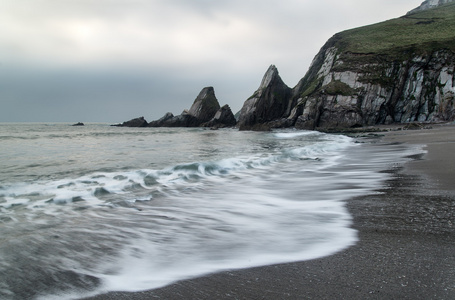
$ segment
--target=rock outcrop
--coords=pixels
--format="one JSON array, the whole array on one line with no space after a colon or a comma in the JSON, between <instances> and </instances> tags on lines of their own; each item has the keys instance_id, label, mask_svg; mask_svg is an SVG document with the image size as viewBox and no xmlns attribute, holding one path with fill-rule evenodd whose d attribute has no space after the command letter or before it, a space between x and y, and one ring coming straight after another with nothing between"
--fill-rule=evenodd
<instances>
[{"instance_id":1,"label":"rock outcrop","mask_svg":"<svg viewBox=\"0 0 455 300\"><path fill-rule=\"evenodd\" d=\"M167 122L175 117L174 116L171 112L167 112L162 118L153 121L148 124L149 127L161 127L165 126L166 122Z\"/></svg>"},{"instance_id":2,"label":"rock outcrop","mask_svg":"<svg viewBox=\"0 0 455 300\"><path fill-rule=\"evenodd\" d=\"M245 101L240 113L238 125L241 130L247 130L260 128L267 123L282 118L282 116L288 115L294 103L292 98L290 97L292 90L284 83L279 75L277 68L273 65L271 65L264 76L259 87L251 97Z\"/></svg>"},{"instance_id":3,"label":"rock outcrop","mask_svg":"<svg viewBox=\"0 0 455 300\"><path fill-rule=\"evenodd\" d=\"M296 92L302 96L298 100L298 106L301 113L296 120L295 127L305 129L340 127L353 127L380 124L419 122L434 122L451 120L455 117L454 102L455 85L453 75L455 54L447 50L442 50L431 53L411 55L406 60L388 61L381 61L381 57L372 57L368 55L349 53L336 54L338 49L333 46L322 50L320 54L323 58L323 64L319 68L317 75L301 83L302 88ZM358 61L356 65L350 65L351 61Z\"/></svg>"},{"instance_id":4,"label":"rock outcrop","mask_svg":"<svg viewBox=\"0 0 455 300\"><path fill-rule=\"evenodd\" d=\"M202 89L202 90L194 101L193 104L189 110L185 110L179 115L175 116L169 112L159 119L148 123L143 117L137 118L131 120L115 126L126 127L197 127L201 126L206 127L230 127L236 125L236 121L232 112L228 105L221 107L220 106L215 94L213 87L207 87Z\"/></svg>"},{"instance_id":5,"label":"rock outcrop","mask_svg":"<svg viewBox=\"0 0 455 300\"><path fill-rule=\"evenodd\" d=\"M166 113L163 117L158 120L150 122L148 126L151 127L197 127L202 125L212 120L217 113L220 108L219 103L215 95L214 88L212 87L204 87L201 91L193 103L189 110L184 110L179 116L175 116L171 113Z\"/></svg>"},{"instance_id":6,"label":"rock outcrop","mask_svg":"<svg viewBox=\"0 0 455 300\"><path fill-rule=\"evenodd\" d=\"M140 118L135 118L117 125L113 125L113 126L124 127L147 127L148 125L148 124L144 117L138 117Z\"/></svg>"},{"instance_id":7,"label":"rock outcrop","mask_svg":"<svg viewBox=\"0 0 455 300\"><path fill-rule=\"evenodd\" d=\"M195 127L199 126L200 122L200 121L193 116L189 114L187 110L185 110L179 115L175 116L171 113L166 113L163 117L158 120L150 122L147 127Z\"/></svg>"},{"instance_id":8,"label":"rock outcrop","mask_svg":"<svg viewBox=\"0 0 455 300\"><path fill-rule=\"evenodd\" d=\"M202 89L188 112L189 115L197 119L200 124L210 121L215 115L220 108L219 103L215 95L214 88L212 87L207 87Z\"/></svg>"},{"instance_id":9,"label":"rock outcrop","mask_svg":"<svg viewBox=\"0 0 455 300\"><path fill-rule=\"evenodd\" d=\"M222 107L216 112L214 117L209 121L201 125L201 126L206 127L213 127L218 128L229 127L233 127L235 126L237 122L232 111L230 107L227 104Z\"/></svg>"},{"instance_id":10,"label":"rock outcrop","mask_svg":"<svg viewBox=\"0 0 455 300\"><path fill-rule=\"evenodd\" d=\"M451 121L455 119L455 17L455 2L434 9L419 12L397 19L336 34L322 48L315 58L305 77L291 90L282 82L275 67L269 68L258 91L244 103L239 119L240 129L263 129L278 127L294 126L301 129L346 128L379 124L398 123Z\"/></svg>"},{"instance_id":11,"label":"rock outcrop","mask_svg":"<svg viewBox=\"0 0 455 300\"><path fill-rule=\"evenodd\" d=\"M266 72L258 89L244 104L238 117L238 127L242 130L266 130L279 127L295 127L301 129L325 129L348 128L374 125L378 124L453 121L455 116L455 0L428 0L407 15L400 18L339 33L333 36L321 49L314 59L307 73L293 89L289 88L280 77L277 69L273 64ZM206 87L200 93L189 110L177 116L168 113L161 119L148 123L142 117L124 123L119 126L142 127L195 127L199 126L216 127L232 126L236 119L228 106L220 107L215 95L213 87Z\"/></svg>"}]
</instances>

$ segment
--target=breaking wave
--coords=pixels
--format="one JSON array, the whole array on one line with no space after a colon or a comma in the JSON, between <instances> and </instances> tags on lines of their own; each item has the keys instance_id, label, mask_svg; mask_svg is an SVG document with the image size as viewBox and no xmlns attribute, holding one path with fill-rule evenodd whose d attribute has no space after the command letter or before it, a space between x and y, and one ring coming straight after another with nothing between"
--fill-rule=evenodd
<instances>
[{"instance_id":1,"label":"breaking wave","mask_svg":"<svg viewBox=\"0 0 455 300\"><path fill-rule=\"evenodd\" d=\"M2 180L0 188L0 225L2 236L0 247L0 299L40 298L45 299L73 299L115 290L134 291L157 288L181 280L219 271L311 259L333 254L357 242L356 231L351 228L351 217L343 202L349 198L374 192L389 176L382 171L407 154L421 150L398 145L364 147L348 137L308 131L283 131L268 133L228 131L207 132L202 130L172 129L161 131L97 127L80 129L90 131L84 134L71 128L57 126L56 130L63 140L56 144L46 127L38 140L43 147L29 148L31 139L17 139L3 146L11 152L10 160L1 162L14 180ZM27 155L23 158L17 156L17 149L24 149ZM138 167L153 161L157 167ZM45 163L34 158L45 157ZM65 135L71 136L71 142L66 141Z\"/></svg>"}]
</instances>

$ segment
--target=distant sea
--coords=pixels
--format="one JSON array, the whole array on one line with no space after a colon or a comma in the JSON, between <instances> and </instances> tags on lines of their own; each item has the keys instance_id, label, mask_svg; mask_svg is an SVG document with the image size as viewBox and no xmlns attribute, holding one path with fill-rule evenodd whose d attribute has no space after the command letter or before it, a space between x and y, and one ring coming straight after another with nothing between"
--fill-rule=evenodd
<instances>
[{"instance_id":1,"label":"distant sea","mask_svg":"<svg viewBox=\"0 0 455 300\"><path fill-rule=\"evenodd\" d=\"M406 156L421 152L420 148L398 144L388 145L377 143L377 139L354 138L311 131L281 130L266 132L243 132L233 129L212 130L196 128L127 128L111 127L107 124L88 124L78 127L58 123L0 123L0 299L74 299L110 291L137 291L161 287L177 281L220 271L312 259L333 254L356 243L357 236L344 201L354 197L378 192L390 177L388 170L406 161Z\"/></svg>"}]
</instances>

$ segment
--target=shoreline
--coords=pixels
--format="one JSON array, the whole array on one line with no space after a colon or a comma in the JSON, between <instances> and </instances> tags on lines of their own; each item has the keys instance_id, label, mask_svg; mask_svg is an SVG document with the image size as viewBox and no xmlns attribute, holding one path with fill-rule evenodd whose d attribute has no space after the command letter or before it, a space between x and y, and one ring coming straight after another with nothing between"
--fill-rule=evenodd
<instances>
[{"instance_id":1,"label":"shoreline","mask_svg":"<svg viewBox=\"0 0 455 300\"><path fill-rule=\"evenodd\" d=\"M430 179L428 183L432 185L431 189L437 189L447 191L455 192L455 182L454 178L455 166L455 123L445 124L433 125L431 129L399 131L391 131L386 133L385 137L385 141L392 142L399 142L411 144L426 144L425 148L428 152L422 160L414 161L405 165L406 172L410 174L424 174Z\"/></svg>"},{"instance_id":2,"label":"shoreline","mask_svg":"<svg viewBox=\"0 0 455 300\"><path fill-rule=\"evenodd\" d=\"M223 299L413 299L455 299L455 223L455 185L455 124L446 125L434 125L432 129L384 132L381 143L394 143L425 144L428 153L398 168L390 170L392 178L385 183L382 193L358 197L348 200L346 204L353 218L353 228L358 231L359 243L333 255L313 260L223 272L178 282L163 288L141 292L113 292L86 299Z\"/></svg>"}]
</instances>

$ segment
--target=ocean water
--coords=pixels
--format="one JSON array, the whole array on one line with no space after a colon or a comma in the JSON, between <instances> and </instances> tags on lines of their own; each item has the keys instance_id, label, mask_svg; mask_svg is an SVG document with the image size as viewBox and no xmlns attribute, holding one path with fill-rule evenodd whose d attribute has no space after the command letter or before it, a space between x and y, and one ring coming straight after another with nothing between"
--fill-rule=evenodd
<instances>
[{"instance_id":1,"label":"ocean water","mask_svg":"<svg viewBox=\"0 0 455 300\"><path fill-rule=\"evenodd\" d=\"M373 193L382 188L390 175L384 171L405 162L408 155L422 152L421 147L411 147L398 144L386 145L369 140L309 131L283 130L268 132L240 132L234 129L212 130L193 128L125 128L111 127L106 124L88 124L83 127L73 127L68 124L14 124L2 123L0 131L0 299L75 299L110 291L137 291L161 287L177 281L219 271L311 259L331 255L356 243L357 237L344 201L352 197Z\"/></svg>"}]
</instances>

